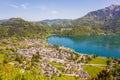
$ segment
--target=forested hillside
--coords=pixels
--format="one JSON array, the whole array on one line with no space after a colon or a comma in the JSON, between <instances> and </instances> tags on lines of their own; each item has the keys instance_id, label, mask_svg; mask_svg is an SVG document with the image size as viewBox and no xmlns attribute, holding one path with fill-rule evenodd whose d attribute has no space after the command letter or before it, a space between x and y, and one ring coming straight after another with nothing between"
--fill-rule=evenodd
<instances>
[{"instance_id":1,"label":"forested hillside","mask_svg":"<svg viewBox=\"0 0 120 80\"><path fill-rule=\"evenodd\" d=\"M0 25L0 36L1 38L8 37L27 37L31 38L44 36L48 34L49 34L49 33L51 29L47 24L43 23L35 24L24 20L20 18L12 18L10 19L6 22L2 22Z\"/></svg>"}]
</instances>

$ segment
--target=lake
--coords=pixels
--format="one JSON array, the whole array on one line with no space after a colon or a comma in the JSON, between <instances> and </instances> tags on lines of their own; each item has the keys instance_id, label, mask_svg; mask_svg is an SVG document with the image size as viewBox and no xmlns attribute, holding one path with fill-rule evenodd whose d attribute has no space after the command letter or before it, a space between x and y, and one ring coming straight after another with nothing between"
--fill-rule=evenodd
<instances>
[{"instance_id":1,"label":"lake","mask_svg":"<svg viewBox=\"0 0 120 80\"><path fill-rule=\"evenodd\" d=\"M70 48L77 52L85 54L95 54L99 56L108 57L120 58L120 36L114 35L115 36L110 36L111 35L107 36L52 36L48 38L47 42L51 44L55 44L66 47Z\"/></svg>"}]
</instances>

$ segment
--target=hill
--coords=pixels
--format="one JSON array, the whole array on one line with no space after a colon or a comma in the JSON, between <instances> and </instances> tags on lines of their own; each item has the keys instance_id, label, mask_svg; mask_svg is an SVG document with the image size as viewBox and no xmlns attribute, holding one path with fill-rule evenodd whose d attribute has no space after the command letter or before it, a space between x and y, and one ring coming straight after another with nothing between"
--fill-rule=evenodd
<instances>
[{"instance_id":1,"label":"hill","mask_svg":"<svg viewBox=\"0 0 120 80\"><path fill-rule=\"evenodd\" d=\"M17 37L28 37L32 38L44 35L44 36L49 33L50 29L50 27L46 24L42 23L39 25L37 25L33 23L26 21L20 18L12 18L10 19L6 22L1 23L0 26L0 37L4 38L5 37L14 37L12 36Z\"/></svg>"},{"instance_id":2,"label":"hill","mask_svg":"<svg viewBox=\"0 0 120 80\"><path fill-rule=\"evenodd\" d=\"M49 20L51 19L48 19L40 21L41 22L48 23L46 24L52 25L56 23L67 21L71 21L71 19L53 19Z\"/></svg>"}]
</instances>

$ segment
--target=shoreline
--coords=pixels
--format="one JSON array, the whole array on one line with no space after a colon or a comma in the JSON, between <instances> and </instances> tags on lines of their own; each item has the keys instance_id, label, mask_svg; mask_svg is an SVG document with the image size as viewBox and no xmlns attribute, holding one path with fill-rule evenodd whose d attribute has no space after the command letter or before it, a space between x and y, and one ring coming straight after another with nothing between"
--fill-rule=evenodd
<instances>
[{"instance_id":1,"label":"shoreline","mask_svg":"<svg viewBox=\"0 0 120 80\"><path fill-rule=\"evenodd\" d=\"M66 48L69 48L75 52L79 54L86 54L86 55L96 55L100 57L104 57L104 58L116 58L116 59L120 59L119 54L118 54L120 52L114 51L114 49L111 50L110 51L106 49L104 46L102 48L106 50L105 52L102 50L102 51L99 51L98 47L96 49L97 49L97 51L94 51L93 48L89 48L88 52L87 50L83 50L82 52L80 51L82 48L79 49L79 46L77 46L78 48L74 48L74 47L70 48L70 46L72 46L72 44L70 44L70 46L68 45L68 47L64 46L64 44L61 43L61 45L59 45L60 43L59 39L58 42L56 43L56 45L62 46ZM59 36L56 35L55 36L53 36L52 35L50 36L45 40L45 42L50 44L51 43L53 46L55 43L54 43L54 40L55 40L54 37L56 38L58 37L59 38ZM53 44L51 43L51 41L49 41L49 39L50 37L53 37L52 40L53 41ZM60 36L62 41L62 37L64 38L65 36ZM114 36L118 36L118 35L110 35L113 36L114 39ZM104 39L105 37L99 37ZM90 49L92 49L93 51L91 52L91 50ZM116 55L113 54L113 53L116 53ZM109 54L107 54L108 52L109 51ZM68 36L68 39L69 39L69 36ZM63 39L64 41L67 41ZM85 47L87 49L87 46ZM67 45L68 43L65 44ZM96 39L97 37L95 37ZM101 43L101 45L103 44ZM109 37L106 37L109 38ZM76 45L76 44L73 44ZM88 38L90 38L88 37ZM98 45L96 44L96 45ZM89 46L91 46L89 45ZM84 53L84 52L86 52ZM74 37L74 36L73 36ZM80 36L79 36L80 37ZM111 38L111 37L110 37ZM71 38L70 38L71 39ZM51 40L51 39L50 39ZM114 43L114 42L113 42ZM107 45L107 44L106 44ZM118 55L118 56L117 55Z\"/></svg>"},{"instance_id":2,"label":"shoreline","mask_svg":"<svg viewBox=\"0 0 120 80\"><path fill-rule=\"evenodd\" d=\"M107 57L101 56L94 54L81 53L74 50L74 49L68 47L57 45L60 47L65 47L63 48L68 49L74 52L75 54L86 55L92 56L95 55L98 57L103 58L107 58ZM53 46L57 44L53 44L49 43L45 40L45 44L46 43L50 45L54 45ZM113 57L108 57L110 58L111 58ZM115 58L118 59L120 58Z\"/></svg>"}]
</instances>

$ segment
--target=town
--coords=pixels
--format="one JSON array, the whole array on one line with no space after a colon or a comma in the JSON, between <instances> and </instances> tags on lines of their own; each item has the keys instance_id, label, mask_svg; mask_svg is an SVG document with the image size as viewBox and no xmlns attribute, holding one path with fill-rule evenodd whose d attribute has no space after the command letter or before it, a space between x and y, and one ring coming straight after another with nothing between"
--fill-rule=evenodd
<instances>
[{"instance_id":1,"label":"town","mask_svg":"<svg viewBox=\"0 0 120 80\"><path fill-rule=\"evenodd\" d=\"M11 40L4 40L0 42L7 44L8 42L9 44L3 47L1 47L1 50L5 50L6 49L5 53L10 59L14 59L6 62L6 60L4 61L3 62L13 66L16 68L20 68L21 73L23 73L26 71L30 70L31 66L34 68L38 69L39 75L43 75L51 79L55 76L59 77L64 75L65 76L69 76L78 78L83 79L88 79L92 77L91 74L91 72L87 71L87 68L96 68L102 70L103 70L108 67L108 69L113 69L113 64L120 63L120 61L114 60L113 61L111 66L110 63L110 61L105 58L99 57L95 56L97 55L93 55L81 54L76 52L68 48L66 48L62 46L55 45L49 44L44 40L38 39L24 39L26 40L14 42L10 44L9 41ZM99 59L100 59L101 62L103 59L103 62L99 63L99 61L96 63L92 61L96 60ZM96 72L97 74L99 71Z\"/></svg>"}]
</instances>

